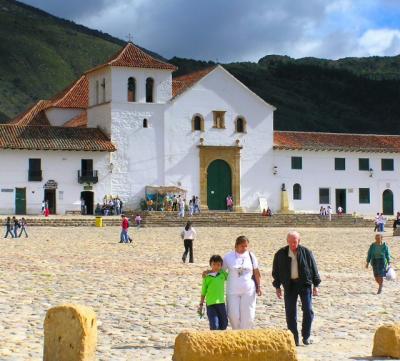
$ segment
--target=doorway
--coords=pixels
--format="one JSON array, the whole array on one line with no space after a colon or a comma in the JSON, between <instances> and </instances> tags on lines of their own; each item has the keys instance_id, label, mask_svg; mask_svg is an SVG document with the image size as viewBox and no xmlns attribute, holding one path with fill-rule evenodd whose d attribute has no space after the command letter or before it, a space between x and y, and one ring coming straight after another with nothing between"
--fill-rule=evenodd
<instances>
[{"instance_id":1,"label":"doorway","mask_svg":"<svg viewBox=\"0 0 400 361\"><path fill-rule=\"evenodd\" d=\"M94 209L94 193L91 191L83 191L82 190L80 199L83 199L84 201L85 206L86 210L86 214L91 215L93 215Z\"/></svg>"},{"instance_id":2,"label":"doorway","mask_svg":"<svg viewBox=\"0 0 400 361\"><path fill-rule=\"evenodd\" d=\"M394 211L393 193L391 190L387 189L383 192L382 198L383 210L383 214L386 215L393 215Z\"/></svg>"},{"instance_id":3,"label":"doorway","mask_svg":"<svg viewBox=\"0 0 400 361\"><path fill-rule=\"evenodd\" d=\"M232 180L231 169L227 162L219 159L210 163L210 164L207 170L207 196L208 208L211 210L226 210L226 198L228 195L232 195Z\"/></svg>"},{"instance_id":4,"label":"doorway","mask_svg":"<svg viewBox=\"0 0 400 361\"><path fill-rule=\"evenodd\" d=\"M44 198L45 202L48 202L48 207L51 215L52 214L56 214L56 189L45 189L44 192Z\"/></svg>"},{"instance_id":5,"label":"doorway","mask_svg":"<svg viewBox=\"0 0 400 361\"><path fill-rule=\"evenodd\" d=\"M25 215L26 213L26 188L16 188L15 193L15 213L18 215Z\"/></svg>"},{"instance_id":6,"label":"doorway","mask_svg":"<svg viewBox=\"0 0 400 361\"><path fill-rule=\"evenodd\" d=\"M336 189L336 212L339 206L343 208L343 213L346 213L346 189Z\"/></svg>"}]
</instances>

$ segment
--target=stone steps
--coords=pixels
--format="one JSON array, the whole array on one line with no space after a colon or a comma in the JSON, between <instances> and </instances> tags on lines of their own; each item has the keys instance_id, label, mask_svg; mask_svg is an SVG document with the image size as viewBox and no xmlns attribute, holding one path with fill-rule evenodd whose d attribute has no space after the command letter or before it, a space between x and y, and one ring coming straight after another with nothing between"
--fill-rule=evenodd
<instances>
[{"instance_id":1,"label":"stone steps","mask_svg":"<svg viewBox=\"0 0 400 361\"><path fill-rule=\"evenodd\" d=\"M53 218L55 219L47 218L26 218L29 227L35 226L56 227L88 227L95 226L95 217L83 217L81 218L75 218L71 219L65 218ZM119 226L121 222L119 219L108 219L105 217L103 217L103 226Z\"/></svg>"},{"instance_id":2,"label":"stone steps","mask_svg":"<svg viewBox=\"0 0 400 361\"><path fill-rule=\"evenodd\" d=\"M354 217L350 215L344 215L340 217L333 215L331 221L325 218L321 218L318 214L277 214L270 217L263 217L258 213L211 212L205 212L192 216L186 216L183 218L179 218L177 212L144 212L142 215L143 220L142 225L148 227L162 227L183 226L188 220L192 221L195 226L214 227L373 227L373 221L365 219L361 217Z\"/></svg>"},{"instance_id":3,"label":"stone steps","mask_svg":"<svg viewBox=\"0 0 400 361\"><path fill-rule=\"evenodd\" d=\"M193 222L194 226L205 227L294 227L373 227L373 221L359 217L354 217L350 215L343 215L341 218L334 214L331 221L325 218L321 218L318 214L277 214L270 217L263 217L257 213L214 212L209 211L201 213L190 217L179 218L177 212L142 212L141 215L143 219L142 224L145 227L182 227L189 220ZM76 217L72 218L59 216L56 218L29 218L29 215L26 219L29 226L66 227L90 227L95 226L95 217L89 216ZM103 217L103 226L119 226L121 222L120 217ZM134 226L134 218L137 212L131 212L127 214L131 221L131 226Z\"/></svg>"}]
</instances>

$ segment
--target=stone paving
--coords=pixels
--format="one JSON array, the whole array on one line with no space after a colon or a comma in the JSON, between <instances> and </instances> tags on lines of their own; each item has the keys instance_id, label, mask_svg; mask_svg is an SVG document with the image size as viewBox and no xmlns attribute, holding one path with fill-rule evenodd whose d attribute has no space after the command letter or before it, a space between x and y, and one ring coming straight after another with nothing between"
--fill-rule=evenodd
<instances>
[{"instance_id":1,"label":"stone paving","mask_svg":"<svg viewBox=\"0 0 400 361\"><path fill-rule=\"evenodd\" d=\"M47 308L64 303L78 303L93 307L98 317L98 361L141 360L146 361L171 360L174 340L179 331L190 329L207 329L207 320L198 320L196 313L200 289L201 273L207 266L208 259L212 253L223 254L233 248L235 237L243 233L250 238L252 247L261 264L264 294L258 301L256 327L285 327L283 303L275 298L270 276L273 253L285 243L284 238L288 229L216 228L198 228L198 238L195 243L195 264L183 264L180 260L183 246L179 236L180 228L150 228L132 231L134 246L117 243L119 229L115 227L99 228L84 227L77 228L31 227L29 238L0 240L0 361L42 360L43 322ZM371 229L301 229L303 244L314 250L323 280L320 290L321 295L314 300L316 316L313 329L315 345L298 347L300 361L323 360L371 360L372 340L375 329L382 324L400 321L399 282L386 282L383 294L378 296L371 269L365 270L365 257L369 244L374 240ZM399 260L400 240L387 237L396 264Z\"/></svg>"}]
</instances>

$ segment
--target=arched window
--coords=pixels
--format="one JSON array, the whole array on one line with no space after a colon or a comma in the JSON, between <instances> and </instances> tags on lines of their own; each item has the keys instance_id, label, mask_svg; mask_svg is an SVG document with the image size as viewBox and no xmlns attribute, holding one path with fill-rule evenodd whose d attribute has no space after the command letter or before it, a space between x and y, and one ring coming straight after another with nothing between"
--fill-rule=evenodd
<instances>
[{"instance_id":1,"label":"arched window","mask_svg":"<svg viewBox=\"0 0 400 361\"><path fill-rule=\"evenodd\" d=\"M301 200L301 188L300 184L297 184L297 183L293 185L293 200Z\"/></svg>"},{"instance_id":2,"label":"arched window","mask_svg":"<svg viewBox=\"0 0 400 361\"><path fill-rule=\"evenodd\" d=\"M198 114L197 114L193 116L192 121L192 131L203 131L204 129L204 120L202 116Z\"/></svg>"},{"instance_id":3,"label":"arched window","mask_svg":"<svg viewBox=\"0 0 400 361\"><path fill-rule=\"evenodd\" d=\"M136 100L136 82L135 78L131 77L129 77L128 82L128 102L135 102Z\"/></svg>"},{"instance_id":4,"label":"arched window","mask_svg":"<svg viewBox=\"0 0 400 361\"><path fill-rule=\"evenodd\" d=\"M145 117L143 120L143 128L148 128L148 121Z\"/></svg>"},{"instance_id":5,"label":"arched window","mask_svg":"<svg viewBox=\"0 0 400 361\"><path fill-rule=\"evenodd\" d=\"M246 131L246 120L242 117L238 117L236 120L236 132L241 133L245 133Z\"/></svg>"},{"instance_id":6,"label":"arched window","mask_svg":"<svg viewBox=\"0 0 400 361\"><path fill-rule=\"evenodd\" d=\"M146 81L146 102L150 103L154 102L154 79L152 78L147 78Z\"/></svg>"}]
</instances>

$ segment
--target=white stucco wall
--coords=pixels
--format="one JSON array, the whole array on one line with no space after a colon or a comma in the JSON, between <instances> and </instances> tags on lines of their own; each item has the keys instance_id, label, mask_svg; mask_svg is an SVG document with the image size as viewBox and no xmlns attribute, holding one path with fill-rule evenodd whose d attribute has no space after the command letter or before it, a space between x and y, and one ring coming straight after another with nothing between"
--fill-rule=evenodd
<instances>
[{"instance_id":1,"label":"white stucco wall","mask_svg":"<svg viewBox=\"0 0 400 361\"><path fill-rule=\"evenodd\" d=\"M52 126L61 126L68 121L82 113L83 111L82 109L66 108L50 108L45 111L47 117L49 121Z\"/></svg>"},{"instance_id":2,"label":"white stucco wall","mask_svg":"<svg viewBox=\"0 0 400 361\"><path fill-rule=\"evenodd\" d=\"M327 206L327 204L319 204L319 188L330 188L330 203L333 209L336 209L335 189L346 189L347 214L355 212L359 214L372 215L382 211L382 195L385 189L389 189L394 193L394 211L400 208L400 181L398 176L400 168L400 156L396 154L383 153L341 152L284 151L274 150L274 163L279 169L275 176L279 181L279 185L284 182L288 191L294 210L299 211L311 211L318 212L321 205ZM359 204L359 188L370 188L370 204ZM394 159L394 171L381 171L381 158L389 158ZM358 158L369 158L369 164L373 171L373 176L367 171L359 171ZM302 156L302 170L291 170L291 156ZM302 186L302 200L293 200L293 186L296 182ZM346 159L346 170L335 170L334 157ZM279 187L275 187L276 198L275 202L279 204Z\"/></svg>"},{"instance_id":3,"label":"white stucco wall","mask_svg":"<svg viewBox=\"0 0 400 361\"><path fill-rule=\"evenodd\" d=\"M13 214L15 211L15 188L26 188L26 205L28 214L39 214L44 194L43 186L49 180L54 180L59 184L56 193L56 202L57 214L63 214L67 211L76 210L80 210L80 194L83 190L83 184L79 184L77 172L81 167L81 159L93 159L93 168L98 171L99 182L93 185L94 199L95 204L102 201L105 194L110 194L109 152L101 152L31 151L23 150L1 150L0 155L0 163L6 171L0 172L0 214ZM41 158L41 165L43 178L42 182L32 182L28 181L29 158ZM13 192L4 192L5 189L13 189Z\"/></svg>"},{"instance_id":4,"label":"white stucco wall","mask_svg":"<svg viewBox=\"0 0 400 361\"><path fill-rule=\"evenodd\" d=\"M153 94L154 98L154 103L164 103L170 100L172 96L172 73L168 70L146 69L122 67L112 67L112 100L116 103L123 103L127 102L127 98L128 80L130 76L136 79L136 103L146 103L146 80L149 76L154 79L154 90Z\"/></svg>"},{"instance_id":5,"label":"white stucco wall","mask_svg":"<svg viewBox=\"0 0 400 361\"><path fill-rule=\"evenodd\" d=\"M111 103L105 103L88 108L87 113L87 127L94 128L98 127L110 138L111 132Z\"/></svg>"},{"instance_id":6,"label":"white stucco wall","mask_svg":"<svg viewBox=\"0 0 400 361\"><path fill-rule=\"evenodd\" d=\"M104 67L99 69L88 74L87 76L89 84L89 107L95 105L100 104L111 101L112 97L111 71L111 67ZM99 98L97 103L96 101L96 81L98 81L99 87ZM103 101L103 89L101 85L104 79L105 81L105 101Z\"/></svg>"},{"instance_id":7,"label":"white stucco wall","mask_svg":"<svg viewBox=\"0 0 400 361\"><path fill-rule=\"evenodd\" d=\"M126 103L113 103L112 114L112 134L111 139L112 143L116 145L117 151L112 154L113 171L112 180L112 194L117 195L124 201L127 207L136 208L141 200L144 196L144 189L146 185L151 185L155 184L162 185L164 182L164 167L163 134L164 112L165 105L161 104L137 104L125 102ZM148 128L143 128L143 120L145 117L148 122Z\"/></svg>"},{"instance_id":8,"label":"white stucco wall","mask_svg":"<svg viewBox=\"0 0 400 361\"><path fill-rule=\"evenodd\" d=\"M200 138L204 138L204 145L218 145L233 146L238 138L242 147L241 153L241 205L246 210L257 210L259 197L269 198L271 183L279 184L267 171L272 165L273 119L273 107L267 104L235 79L222 68L217 68L194 86L173 101L169 106L166 112L164 141L165 145L165 181L167 185L181 183L183 188L187 189L189 195L200 193L199 166L199 150ZM225 129L213 129L213 110L225 110ZM192 116L197 113L201 114L205 118L204 132L192 131ZM235 120L238 116L243 116L247 122L247 133L235 133Z\"/></svg>"}]
</instances>

